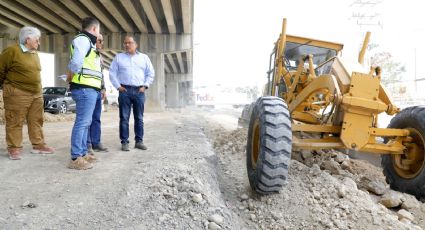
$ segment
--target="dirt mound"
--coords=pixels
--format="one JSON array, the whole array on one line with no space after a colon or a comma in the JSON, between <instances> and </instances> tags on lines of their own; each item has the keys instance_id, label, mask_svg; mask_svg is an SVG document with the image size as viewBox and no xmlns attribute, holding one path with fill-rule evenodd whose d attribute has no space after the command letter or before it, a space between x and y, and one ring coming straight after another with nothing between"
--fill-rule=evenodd
<instances>
[{"instance_id":1,"label":"dirt mound","mask_svg":"<svg viewBox=\"0 0 425 230\"><path fill-rule=\"evenodd\" d=\"M75 114L53 114L45 112L44 115L44 121L47 122L56 122L67 121L71 121L75 120Z\"/></svg>"},{"instance_id":2,"label":"dirt mound","mask_svg":"<svg viewBox=\"0 0 425 230\"><path fill-rule=\"evenodd\" d=\"M333 150L328 151L294 151L289 172L288 185L278 194L260 197L247 186L235 190L231 188L224 192L237 197L240 201L236 206L238 211L249 220L247 225L262 229L418 229L425 227L423 210L425 206L414 197L410 195L391 190L386 182L381 169L364 161L351 159L346 154ZM211 130L207 131L207 135L211 138L225 176L234 178L234 183L248 184L246 175L245 156L247 129L240 129L228 132L214 124L210 124Z\"/></svg>"}]
</instances>

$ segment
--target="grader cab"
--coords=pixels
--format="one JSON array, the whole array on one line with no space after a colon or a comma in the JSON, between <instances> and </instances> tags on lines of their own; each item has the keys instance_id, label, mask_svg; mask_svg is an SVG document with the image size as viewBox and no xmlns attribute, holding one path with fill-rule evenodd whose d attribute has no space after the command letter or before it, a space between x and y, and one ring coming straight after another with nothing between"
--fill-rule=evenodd
<instances>
[{"instance_id":1,"label":"grader cab","mask_svg":"<svg viewBox=\"0 0 425 230\"><path fill-rule=\"evenodd\" d=\"M268 72L268 81L263 94L249 109L250 114L247 144L247 166L249 181L252 188L260 194L267 194L277 192L286 184L291 156L293 149L315 150L320 149L348 149L382 155L382 165L387 181L393 189L412 194L419 198L425 198L425 169L424 165L425 107L417 106L407 108L401 111L392 103L388 94L380 82L381 78L381 68L372 66L368 73L357 72L348 73L338 55L344 46L340 44L295 36L286 35L286 22L284 18L281 32L270 57L270 68ZM394 116L387 128L378 128L378 114L384 112ZM359 62L362 62L369 38L368 32L359 56ZM310 135L299 135L301 132Z\"/></svg>"}]
</instances>

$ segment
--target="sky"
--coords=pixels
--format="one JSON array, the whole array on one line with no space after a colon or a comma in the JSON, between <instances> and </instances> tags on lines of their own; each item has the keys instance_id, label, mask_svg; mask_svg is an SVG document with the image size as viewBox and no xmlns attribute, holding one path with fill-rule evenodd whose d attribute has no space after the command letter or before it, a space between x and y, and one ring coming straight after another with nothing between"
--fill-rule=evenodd
<instances>
[{"instance_id":1,"label":"sky","mask_svg":"<svg viewBox=\"0 0 425 230\"><path fill-rule=\"evenodd\" d=\"M407 69L405 78L414 78L414 49L417 54L424 53L425 49L421 42L425 40L425 17L420 10L421 5L419 0L405 1L383 0L375 6L354 4L355 0L325 0L317 1L313 0L295 1L271 0L217 0L211 1L197 0L194 7L194 86L201 85L250 86L255 85L261 86L265 81L269 63L269 57L274 45L281 31L283 17L287 19L287 34L313 38L345 44L341 57L351 60L357 60L359 50L366 31L372 31L371 43L379 44L378 49L391 52L395 59L405 64ZM373 21L381 26L359 26L352 16L359 13L377 15ZM416 74L425 76L425 69L418 64ZM424 63L425 59L417 55L417 63ZM369 0L359 0L364 2Z\"/></svg>"}]
</instances>

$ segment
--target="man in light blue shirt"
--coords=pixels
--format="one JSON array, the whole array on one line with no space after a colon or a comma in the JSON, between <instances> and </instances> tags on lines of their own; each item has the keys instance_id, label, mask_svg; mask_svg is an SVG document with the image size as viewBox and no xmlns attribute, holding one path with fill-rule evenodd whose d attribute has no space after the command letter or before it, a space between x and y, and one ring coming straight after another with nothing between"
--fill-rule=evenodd
<instances>
[{"instance_id":1,"label":"man in light blue shirt","mask_svg":"<svg viewBox=\"0 0 425 230\"><path fill-rule=\"evenodd\" d=\"M144 129L143 124L143 119L145 96L145 91L153 81L155 72L151 62L148 56L137 51L137 44L135 41L133 36L126 36L123 43L126 52L117 54L111 64L109 74L111 83L119 92L119 98L118 98L120 118L120 124L119 128L121 143L122 144L121 149L124 151L129 151L129 119L132 106L133 108L134 117L135 143L135 148L146 150L147 148L143 142Z\"/></svg>"}]
</instances>

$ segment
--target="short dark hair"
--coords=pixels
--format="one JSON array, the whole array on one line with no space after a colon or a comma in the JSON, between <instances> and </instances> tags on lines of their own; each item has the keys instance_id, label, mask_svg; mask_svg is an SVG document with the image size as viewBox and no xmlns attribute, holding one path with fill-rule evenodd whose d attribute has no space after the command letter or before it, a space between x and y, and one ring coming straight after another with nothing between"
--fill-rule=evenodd
<instances>
[{"instance_id":1,"label":"short dark hair","mask_svg":"<svg viewBox=\"0 0 425 230\"><path fill-rule=\"evenodd\" d=\"M95 18L91 17L87 17L83 19L82 20L82 30L87 30L89 29L93 26L98 26L100 25L99 21Z\"/></svg>"},{"instance_id":2,"label":"short dark hair","mask_svg":"<svg viewBox=\"0 0 425 230\"><path fill-rule=\"evenodd\" d=\"M136 45L137 45L136 37L135 36L131 34L127 34L124 38L124 40L127 38L132 38Z\"/></svg>"}]
</instances>

